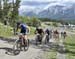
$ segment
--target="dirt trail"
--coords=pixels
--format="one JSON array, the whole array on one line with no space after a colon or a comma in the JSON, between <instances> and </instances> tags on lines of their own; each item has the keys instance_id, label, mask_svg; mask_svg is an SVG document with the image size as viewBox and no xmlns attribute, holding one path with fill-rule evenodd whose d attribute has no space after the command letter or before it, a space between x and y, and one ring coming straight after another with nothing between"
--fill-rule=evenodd
<instances>
[{"instance_id":1,"label":"dirt trail","mask_svg":"<svg viewBox=\"0 0 75 59\"><path fill-rule=\"evenodd\" d=\"M41 59L39 57L42 53L43 51L39 48L33 45L30 45L29 50L27 51L21 51L19 54L14 56L10 53L9 55L5 53L8 49L12 49L13 45L14 44L11 44L6 41L0 40L0 59L37 59L35 58Z\"/></svg>"},{"instance_id":2,"label":"dirt trail","mask_svg":"<svg viewBox=\"0 0 75 59\"><path fill-rule=\"evenodd\" d=\"M22 51L18 55L15 55L15 56L12 55L11 54L8 55L8 54L5 54L6 51L7 51L7 49L10 49L11 51L12 47L13 47L13 43L8 42L6 40L2 40L0 39L0 59L42 59L41 56L43 53L44 52L44 49L48 49L49 47L46 46L46 45L43 44L39 46L37 46L34 44L35 40L31 40L30 46L29 46L29 50L28 51ZM57 53L57 57L56 57L57 59L65 59L65 54L61 54L61 53L59 53L59 52ZM52 42L54 42L52 41ZM61 30L60 30L61 31ZM52 39L53 40L53 39Z\"/></svg>"}]
</instances>

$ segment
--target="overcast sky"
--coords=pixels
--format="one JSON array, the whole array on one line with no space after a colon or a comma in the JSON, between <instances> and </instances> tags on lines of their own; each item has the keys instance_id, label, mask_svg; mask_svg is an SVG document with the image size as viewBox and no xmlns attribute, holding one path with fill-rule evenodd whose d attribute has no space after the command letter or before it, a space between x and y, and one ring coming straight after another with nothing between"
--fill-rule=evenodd
<instances>
[{"instance_id":1,"label":"overcast sky","mask_svg":"<svg viewBox=\"0 0 75 59\"><path fill-rule=\"evenodd\" d=\"M42 2L46 2L57 1L69 2L75 2L75 0L21 0L22 2L25 1L31 1Z\"/></svg>"}]
</instances>

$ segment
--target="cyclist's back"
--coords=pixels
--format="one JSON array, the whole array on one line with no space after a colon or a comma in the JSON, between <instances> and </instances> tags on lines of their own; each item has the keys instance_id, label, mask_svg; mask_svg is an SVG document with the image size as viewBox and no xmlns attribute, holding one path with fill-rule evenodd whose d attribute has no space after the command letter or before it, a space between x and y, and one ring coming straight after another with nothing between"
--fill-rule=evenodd
<instances>
[{"instance_id":1,"label":"cyclist's back","mask_svg":"<svg viewBox=\"0 0 75 59\"><path fill-rule=\"evenodd\" d=\"M50 30L48 29L46 29L45 34L46 32L49 36L50 34Z\"/></svg>"},{"instance_id":2,"label":"cyclist's back","mask_svg":"<svg viewBox=\"0 0 75 59\"><path fill-rule=\"evenodd\" d=\"M26 35L27 27L27 25L22 23L20 26L21 26L21 33Z\"/></svg>"},{"instance_id":3,"label":"cyclist's back","mask_svg":"<svg viewBox=\"0 0 75 59\"><path fill-rule=\"evenodd\" d=\"M36 28L36 33L41 34L43 33L43 29L41 28Z\"/></svg>"},{"instance_id":4,"label":"cyclist's back","mask_svg":"<svg viewBox=\"0 0 75 59\"><path fill-rule=\"evenodd\" d=\"M60 33L56 30L55 29L54 34L58 34Z\"/></svg>"},{"instance_id":5,"label":"cyclist's back","mask_svg":"<svg viewBox=\"0 0 75 59\"><path fill-rule=\"evenodd\" d=\"M25 24L21 24L21 28L22 30L26 30L26 26L28 25Z\"/></svg>"}]
</instances>

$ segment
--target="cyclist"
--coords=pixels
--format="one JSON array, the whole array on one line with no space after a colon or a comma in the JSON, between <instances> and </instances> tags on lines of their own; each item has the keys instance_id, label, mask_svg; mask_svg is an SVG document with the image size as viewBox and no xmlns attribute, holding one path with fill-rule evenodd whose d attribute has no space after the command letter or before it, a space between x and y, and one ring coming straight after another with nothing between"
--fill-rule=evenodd
<instances>
[{"instance_id":1,"label":"cyclist","mask_svg":"<svg viewBox=\"0 0 75 59\"><path fill-rule=\"evenodd\" d=\"M45 34L46 32L49 36L50 34L50 30L48 29L46 29Z\"/></svg>"},{"instance_id":2,"label":"cyclist","mask_svg":"<svg viewBox=\"0 0 75 59\"><path fill-rule=\"evenodd\" d=\"M26 24L19 22L17 24L17 31L19 27L21 29L20 33L23 34L19 36L20 40L22 38L25 40L23 41L22 39L22 43L24 46L24 42L27 43L24 41L28 39L27 34L30 33L30 29Z\"/></svg>"},{"instance_id":3,"label":"cyclist","mask_svg":"<svg viewBox=\"0 0 75 59\"><path fill-rule=\"evenodd\" d=\"M59 33L56 29L54 32L54 37L55 39L59 39Z\"/></svg>"},{"instance_id":4,"label":"cyclist","mask_svg":"<svg viewBox=\"0 0 75 59\"><path fill-rule=\"evenodd\" d=\"M41 44L44 32L42 28L40 27L36 27L35 33L36 35L40 35L41 39L40 40L38 39L40 43Z\"/></svg>"},{"instance_id":5,"label":"cyclist","mask_svg":"<svg viewBox=\"0 0 75 59\"><path fill-rule=\"evenodd\" d=\"M45 43L48 43L50 38L50 30L47 28L45 31L46 34Z\"/></svg>"},{"instance_id":6,"label":"cyclist","mask_svg":"<svg viewBox=\"0 0 75 59\"><path fill-rule=\"evenodd\" d=\"M63 35L64 39L65 39L67 35L66 31L64 31Z\"/></svg>"}]
</instances>

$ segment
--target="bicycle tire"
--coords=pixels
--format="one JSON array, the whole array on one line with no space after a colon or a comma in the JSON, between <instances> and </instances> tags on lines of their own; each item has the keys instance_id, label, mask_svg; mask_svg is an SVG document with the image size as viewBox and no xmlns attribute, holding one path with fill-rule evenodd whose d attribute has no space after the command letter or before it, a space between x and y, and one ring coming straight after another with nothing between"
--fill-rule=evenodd
<instances>
[{"instance_id":1,"label":"bicycle tire","mask_svg":"<svg viewBox=\"0 0 75 59\"><path fill-rule=\"evenodd\" d=\"M16 51L20 51L19 48L22 47L17 45L19 44L20 46L19 42L19 40L16 40L14 45L13 46L13 53L14 55ZM20 53L21 52L19 52L19 53Z\"/></svg>"},{"instance_id":2,"label":"bicycle tire","mask_svg":"<svg viewBox=\"0 0 75 59\"><path fill-rule=\"evenodd\" d=\"M45 43L46 45L49 41L49 35L46 35L45 39Z\"/></svg>"},{"instance_id":3,"label":"bicycle tire","mask_svg":"<svg viewBox=\"0 0 75 59\"><path fill-rule=\"evenodd\" d=\"M36 36L36 45L41 44L42 44L42 34L41 36L40 34Z\"/></svg>"}]
</instances>

